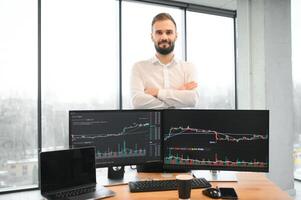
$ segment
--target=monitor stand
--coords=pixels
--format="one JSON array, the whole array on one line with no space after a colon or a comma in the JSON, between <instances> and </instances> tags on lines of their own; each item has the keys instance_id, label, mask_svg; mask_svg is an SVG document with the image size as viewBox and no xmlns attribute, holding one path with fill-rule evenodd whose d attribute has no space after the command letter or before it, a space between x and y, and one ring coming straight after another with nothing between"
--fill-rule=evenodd
<instances>
[{"instance_id":1,"label":"monitor stand","mask_svg":"<svg viewBox=\"0 0 301 200\"><path fill-rule=\"evenodd\" d=\"M118 185L127 184L131 181L136 181L140 180L137 175L137 174L136 170L132 169L128 166L124 167L125 166L118 166L118 167L98 168L96 170L97 183L104 186Z\"/></svg>"},{"instance_id":2,"label":"monitor stand","mask_svg":"<svg viewBox=\"0 0 301 200\"><path fill-rule=\"evenodd\" d=\"M192 170L192 174L197 178L204 178L209 181L212 182L236 182L238 181L236 176L236 172L232 171L225 171L209 170L211 171L205 170Z\"/></svg>"},{"instance_id":3,"label":"monitor stand","mask_svg":"<svg viewBox=\"0 0 301 200\"><path fill-rule=\"evenodd\" d=\"M156 172L173 173L190 172L190 170L188 169L168 169L164 168L164 166L162 162L151 162L153 163L149 163L141 165L137 165L137 172L141 172L145 173L149 172L151 173Z\"/></svg>"},{"instance_id":4,"label":"monitor stand","mask_svg":"<svg viewBox=\"0 0 301 200\"><path fill-rule=\"evenodd\" d=\"M162 172L163 170L163 166L162 162L151 162L153 163L148 163L141 165L136 165L137 171L138 172Z\"/></svg>"}]
</instances>

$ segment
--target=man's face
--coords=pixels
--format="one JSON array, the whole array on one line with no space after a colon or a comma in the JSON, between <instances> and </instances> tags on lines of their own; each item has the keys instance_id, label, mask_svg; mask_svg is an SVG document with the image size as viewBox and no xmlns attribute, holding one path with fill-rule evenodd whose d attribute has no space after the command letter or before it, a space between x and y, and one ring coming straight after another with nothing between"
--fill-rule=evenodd
<instances>
[{"instance_id":1,"label":"man's face","mask_svg":"<svg viewBox=\"0 0 301 200\"><path fill-rule=\"evenodd\" d=\"M172 21L170 20L161 20L163 21L158 21L154 23L152 28L152 32L151 36L155 46L157 52L163 55L166 55L172 52L174 48L175 42L177 37L176 28Z\"/></svg>"}]
</instances>

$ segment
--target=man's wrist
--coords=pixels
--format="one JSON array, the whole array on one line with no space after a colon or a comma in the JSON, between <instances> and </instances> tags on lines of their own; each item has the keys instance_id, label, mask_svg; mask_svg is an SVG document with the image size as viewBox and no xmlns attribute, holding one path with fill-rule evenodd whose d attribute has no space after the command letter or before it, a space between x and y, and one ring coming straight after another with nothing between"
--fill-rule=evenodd
<instances>
[{"instance_id":1,"label":"man's wrist","mask_svg":"<svg viewBox=\"0 0 301 200\"><path fill-rule=\"evenodd\" d=\"M146 88L145 91L145 93L155 97L157 98L158 97L159 89L157 88Z\"/></svg>"}]
</instances>

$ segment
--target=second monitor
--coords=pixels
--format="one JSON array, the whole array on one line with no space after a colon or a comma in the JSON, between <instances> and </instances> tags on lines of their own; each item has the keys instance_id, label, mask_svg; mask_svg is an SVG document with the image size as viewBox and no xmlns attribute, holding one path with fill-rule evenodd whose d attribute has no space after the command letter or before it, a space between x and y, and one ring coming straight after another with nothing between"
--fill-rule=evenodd
<instances>
[{"instance_id":1,"label":"second monitor","mask_svg":"<svg viewBox=\"0 0 301 200\"><path fill-rule=\"evenodd\" d=\"M263 172L268 172L269 168L269 112L266 110L167 110L163 112L162 118L164 143L164 167L174 169L192 169L215 170L248 171Z\"/></svg>"}]
</instances>

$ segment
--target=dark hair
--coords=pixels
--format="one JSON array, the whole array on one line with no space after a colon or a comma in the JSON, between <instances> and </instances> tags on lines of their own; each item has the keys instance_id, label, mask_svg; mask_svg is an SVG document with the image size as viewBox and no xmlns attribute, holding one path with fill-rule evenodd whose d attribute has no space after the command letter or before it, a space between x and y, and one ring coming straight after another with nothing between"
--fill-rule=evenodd
<instances>
[{"instance_id":1,"label":"dark hair","mask_svg":"<svg viewBox=\"0 0 301 200\"><path fill-rule=\"evenodd\" d=\"M152 28L154 24L154 23L158 21L166 20L170 20L174 23L175 27L177 27L175 22L171 15L167 13L161 13L157 14L153 19L152 22Z\"/></svg>"}]
</instances>

